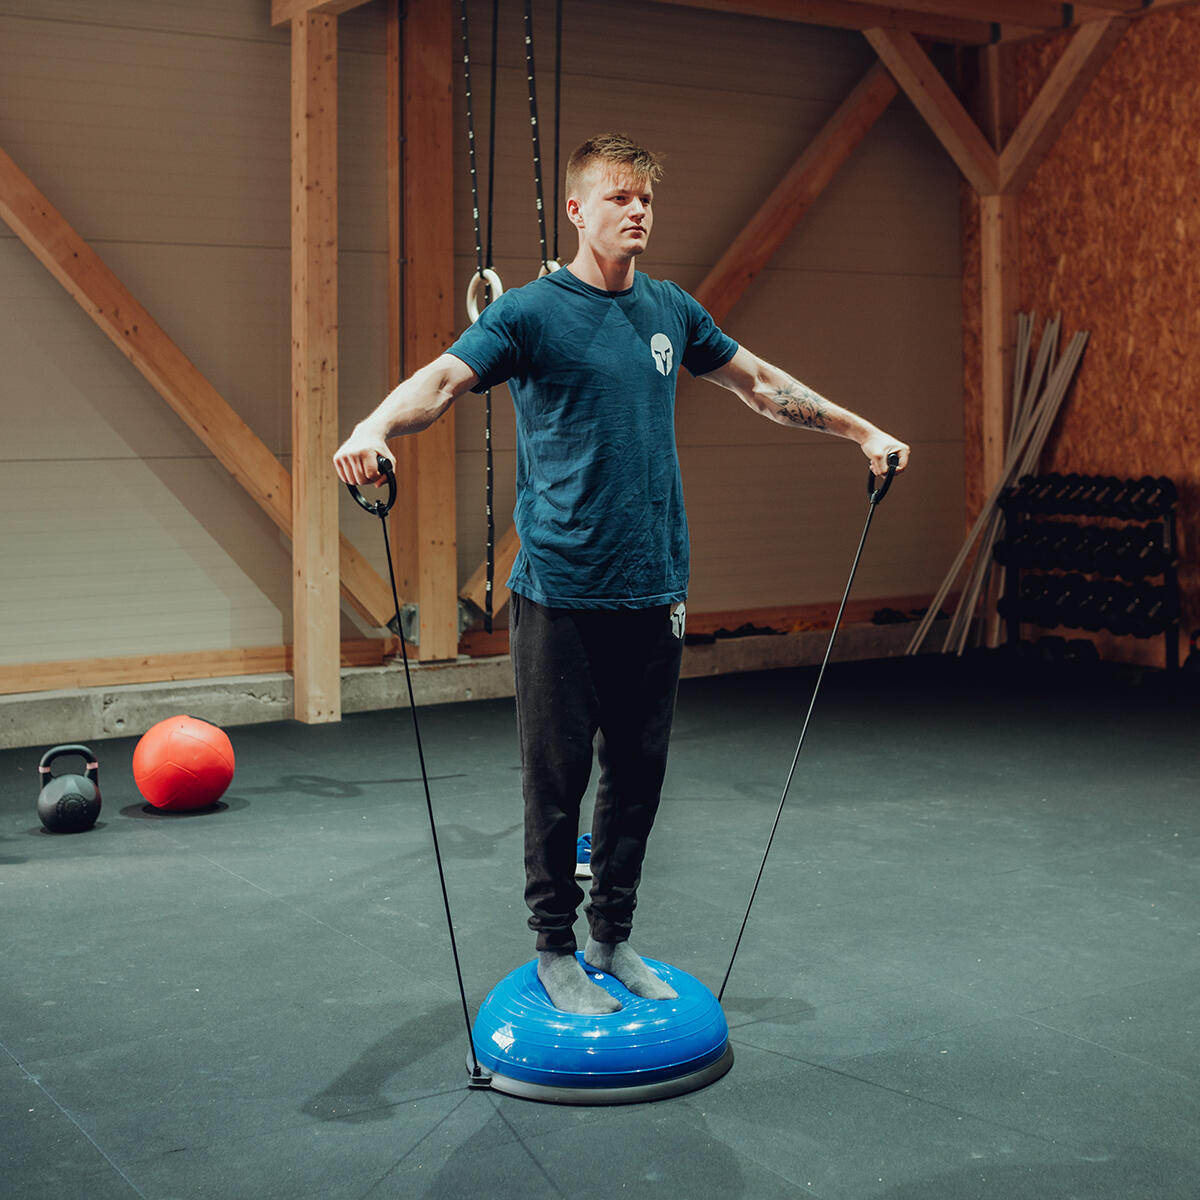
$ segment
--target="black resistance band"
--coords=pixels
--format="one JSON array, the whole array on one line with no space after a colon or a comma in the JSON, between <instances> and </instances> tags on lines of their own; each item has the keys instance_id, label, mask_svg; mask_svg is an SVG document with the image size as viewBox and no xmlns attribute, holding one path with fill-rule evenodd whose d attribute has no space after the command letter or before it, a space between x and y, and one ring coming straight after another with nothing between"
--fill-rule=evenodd
<instances>
[{"instance_id":1,"label":"black resistance band","mask_svg":"<svg viewBox=\"0 0 1200 1200\"><path fill-rule=\"evenodd\" d=\"M785 783L777 811L729 963L717 997L719 1002L723 997L757 892L771 847L783 810L809 725L817 697L859 563L876 506L881 502L889 489L899 462L898 453L892 452L887 457L888 470L881 486L876 487L876 478L872 471L868 478L869 509L850 573L829 639L797 745Z\"/></svg>"},{"instance_id":2,"label":"black resistance band","mask_svg":"<svg viewBox=\"0 0 1200 1200\"><path fill-rule=\"evenodd\" d=\"M379 473L387 478L389 493L387 501L368 502L354 484L347 484L350 493L361 507L369 513L380 518L392 592L396 613L396 625L401 647L415 742L418 756L438 873L470 1051L470 1063L472 1079L479 1080L485 1077L476 1057L473 1041L471 1021L468 1008L440 850L420 732L406 645L400 618L400 608L390 546L387 517L397 498L397 486L392 464L380 455L377 461Z\"/></svg>"}]
</instances>

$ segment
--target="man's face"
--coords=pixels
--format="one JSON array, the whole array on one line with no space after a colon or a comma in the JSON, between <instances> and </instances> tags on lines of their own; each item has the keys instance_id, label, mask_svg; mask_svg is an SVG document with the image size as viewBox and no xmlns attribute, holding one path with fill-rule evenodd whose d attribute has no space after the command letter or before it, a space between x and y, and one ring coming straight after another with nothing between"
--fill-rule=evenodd
<instances>
[{"instance_id":1,"label":"man's face","mask_svg":"<svg viewBox=\"0 0 1200 1200\"><path fill-rule=\"evenodd\" d=\"M581 237L602 259L625 261L645 251L654 217L651 208L653 193L651 182L611 168L593 167L584 177L577 195L568 198L568 212Z\"/></svg>"}]
</instances>

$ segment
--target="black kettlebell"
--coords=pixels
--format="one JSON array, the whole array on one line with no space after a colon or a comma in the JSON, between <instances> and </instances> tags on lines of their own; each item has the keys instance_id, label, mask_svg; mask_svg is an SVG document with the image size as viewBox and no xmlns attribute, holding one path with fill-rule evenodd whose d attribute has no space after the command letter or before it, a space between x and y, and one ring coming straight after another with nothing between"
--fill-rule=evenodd
<instances>
[{"instance_id":1,"label":"black kettlebell","mask_svg":"<svg viewBox=\"0 0 1200 1200\"><path fill-rule=\"evenodd\" d=\"M45 829L54 833L74 833L88 830L95 824L101 809L101 797L98 782L98 763L94 754L88 747L78 744L55 746L43 756L38 768L42 786L37 805L38 815ZM78 755L86 762L85 775L64 774L53 778L50 767L55 759L67 755Z\"/></svg>"}]
</instances>

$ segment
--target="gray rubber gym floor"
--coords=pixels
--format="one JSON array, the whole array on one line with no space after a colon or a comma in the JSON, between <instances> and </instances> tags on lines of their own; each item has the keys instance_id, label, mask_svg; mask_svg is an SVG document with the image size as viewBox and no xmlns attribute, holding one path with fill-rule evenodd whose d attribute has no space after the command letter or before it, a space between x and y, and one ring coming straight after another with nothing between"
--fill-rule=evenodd
<instances>
[{"instance_id":1,"label":"gray rubber gym floor","mask_svg":"<svg viewBox=\"0 0 1200 1200\"><path fill-rule=\"evenodd\" d=\"M1195 1197L1200 1176L1200 688L1108 671L1068 678L1031 669L1015 678L988 658L967 663L925 659L831 666L725 1000L737 1060L726 1078L689 1096L612 1109L545 1105L465 1088L466 1042L407 711L353 716L334 726L269 725L230 729L239 768L221 810L193 816L149 815L131 783L132 739L97 743L105 808L94 831L68 836L41 833L35 810L39 749L0 753L0 908L4 927L0 1006L0 1191L16 1200L141 1198L678 1197L936 1200ZM684 682L664 803L647 862L633 945L719 987L776 808L816 672L803 670ZM511 702L423 709L422 726L470 1006L533 952L523 909L519 780ZM74 740L70 730L46 730L47 745Z\"/></svg>"}]
</instances>

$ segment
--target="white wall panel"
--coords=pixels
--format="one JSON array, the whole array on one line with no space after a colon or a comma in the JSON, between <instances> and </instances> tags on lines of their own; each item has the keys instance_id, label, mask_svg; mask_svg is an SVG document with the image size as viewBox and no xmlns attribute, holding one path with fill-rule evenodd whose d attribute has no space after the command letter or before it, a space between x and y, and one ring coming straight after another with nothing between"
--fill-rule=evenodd
<instances>
[{"instance_id":1,"label":"white wall panel","mask_svg":"<svg viewBox=\"0 0 1200 1200\"><path fill-rule=\"evenodd\" d=\"M59 1L43 4L0 2L0 142L284 465L290 467L289 37L269 26L269 0L211 0L201 3ZM0 491L7 511L22 513L0 531L0 551L31 568L0 580L0 661L11 663L278 644L291 638L291 569L286 539L6 227L0 226L0 404L6 436L0 451ZM385 382L386 200L382 5L371 5L340 19L339 95L342 385L354 403L375 402Z\"/></svg>"},{"instance_id":2,"label":"white wall panel","mask_svg":"<svg viewBox=\"0 0 1200 1200\"><path fill-rule=\"evenodd\" d=\"M72 462L65 468L52 461L7 462L0 474L0 503L7 514L4 537L7 561L23 564L20 571L6 571L0 599L0 662L15 663L280 644L285 635L284 613L291 613L287 554L269 522L242 492L223 486L221 468L206 459L119 458Z\"/></svg>"},{"instance_id":3,"label":"white wall panel","mask_svg":"<svg viewBox=\"0 0 1200 1200\"><path fill-rule=\"evenodd\" d=\"M268 0L0 0L0 141L284 464L290 466L289 59L287 31L270 28ZM44 581L43 593L8 571L0 584L0 662L265 645L291 637L288 546L194 437L7 230L0 226L1 498L7 512L0 552ZM915 443L914 469L889 498L858 589L862 596L932 591L961 536L962 456L957 173L910 107L897 100L724 324L735 338ZM562 151L602 128L624 128L668 156L646 270L693 288L873 60L860 35L630 0L574 0L565 6ZM693 535L693 608L732 609L836 599L865 511L865 471L856 447L769 424L711 385L683 381L677 421ZM367 4L340 18L340 423L344 433L380 399L386 384L385 70L383 4ZM502 0L494 257L509 287L536 273L537 242L520 4ZM468 396L458 406L459 572L464 578L481 562L484 548L482 399ZM475 264L461 92L454 196L418 187L416 203L456 205L456 306ZM546 204L553 194L553 5L536 5ZM507 391L495 392L497 525L505 528L513 502L514 425ZM486 141L489 2L474 0L476 131ZM342 493L342 529L381 571L384 567L378 528ZM76 563L89 556L91 596L78 597ZM45 487L76 512L29 501ZM561 219L560 257L574 253L574 234Z\"/></svg>"}]
</instances>

